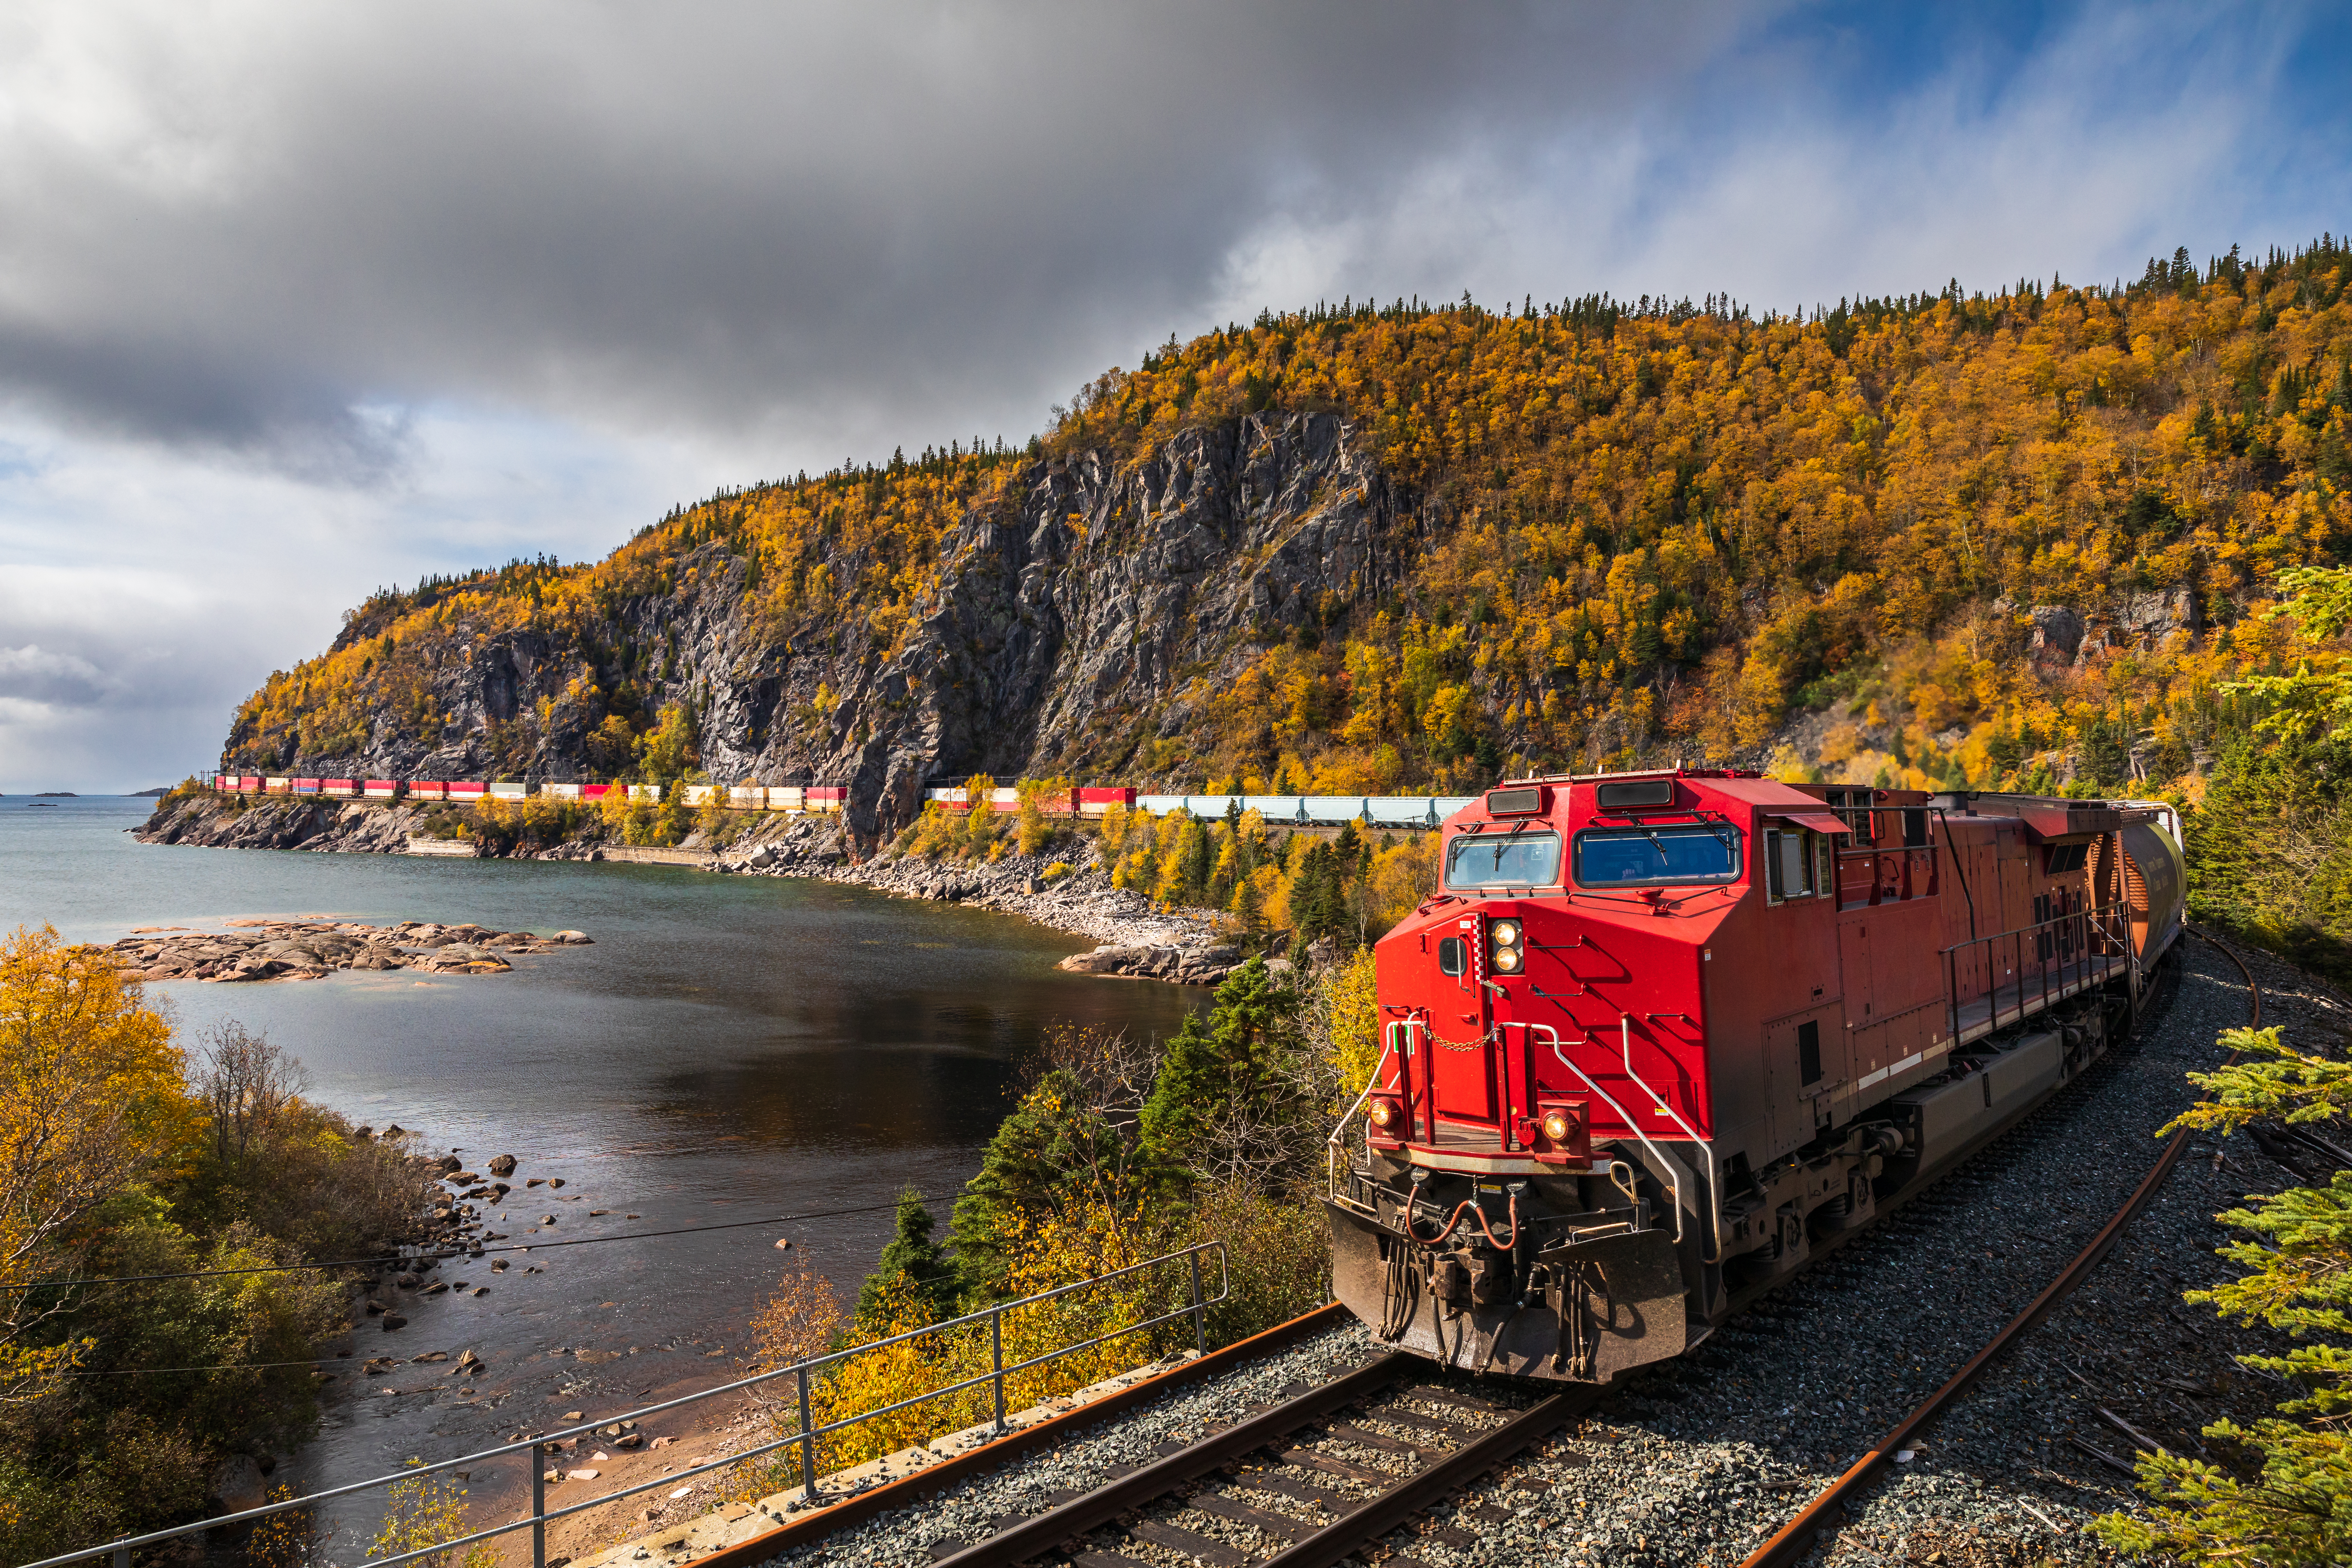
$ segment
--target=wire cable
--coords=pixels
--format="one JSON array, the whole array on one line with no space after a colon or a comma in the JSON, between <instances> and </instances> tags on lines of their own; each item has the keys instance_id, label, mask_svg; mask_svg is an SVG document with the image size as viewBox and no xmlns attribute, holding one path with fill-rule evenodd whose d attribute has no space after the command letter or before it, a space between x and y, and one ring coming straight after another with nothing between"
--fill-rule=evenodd
<instances>
[{"instance_id":1,"label":"wire cable","mask_svg":"<svg viewBox=\"0 0 2352 1568\"><path fill-rule=\"evenodd\" d=\"M890 1203L655 1231L480 1247L462 1246L447 1250L350 1259L264 1266L230 1269L196 1270L122 1277L100 1277L24 1283L0 1282L0 1289L24 1291L95 1285L138 1283L441 1261L447 1258L483 1257L495 1253L519 1253L775 1225L836 1216L893 1211L904 1206L902 1202ZM927 1207L952 1201L947 1199L921 1199L920 1204Z\"/></svg>"}]
</instances>

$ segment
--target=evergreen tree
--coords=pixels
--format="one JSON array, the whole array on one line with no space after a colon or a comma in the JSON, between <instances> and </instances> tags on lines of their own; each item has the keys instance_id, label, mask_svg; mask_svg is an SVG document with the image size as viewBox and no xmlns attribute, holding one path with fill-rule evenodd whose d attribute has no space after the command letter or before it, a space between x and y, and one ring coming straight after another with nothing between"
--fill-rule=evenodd
<instances>
[{"instance_id":1,"label":"evergreen tree","mask_svg":"<svg viewBox=\"0 0 2352 1568\"><path fill-rule=\"evenodd\" d=\"M981 1171L968 1183L951 1215L950 1232L959 1276L967 1291L998 1295L1011 1249L1045 1217L1065 1215L1073 1203L1100 1202L1117 1210L1129 1207L1144 1186L1137 1174L1134 1145L1105 1117L1089 1108L1082 1083L1068 1070L1057 1069L1043 1076L999 1126L983 1154Z\"/></svg>"},{"instance_id":2,"label":"evergreen tree","mask_svg":"<svg viewBox=\"0 0 2352 1568\"><path fill-rule=\"evenodd\" d=\"M1184 888L1184 902L1198 904L1206 900L1214 864L1207 825L1196 818L1188 821L1184 829L1181 867Z\"/></svg>"},{"instance_id":3,"label":"evergreen tree","mask_svg":"<svg viewBox=\"0 0 2352 1568\"><path fill-rule=\"evenodd\" d=\"M861 1285L856 1310L858 1321L877 1322L887 1310L884 1296L889 1285L902 1280L910 1292L929 1304L933 1321L952 1315L958 1301L958 1270L944 1250L929 1239L935 1224L918 1190L909 1184L899 1195L893 1238L884 1247L876 1268Z\"/></svg>"},{"instance_id":4,"label":"evergreen tree","mask_svg":"<svg viewBox=\"0 0 2352 1568\"><path fill-rule=\"evenodd\" d=\"M1261 957L1253 957L1220 984L1208 1012L1192 1014L1168 1045L1155 1088L1141 1114L1144 1155L1163 1173L1189 1170L1211 1125L1224 1112L1263 1119L1304 1112L1285 1103L1286 1067L1305 1044L1300 1026L1301 997L1276 979Z\"/></svg>"}]
</instances>

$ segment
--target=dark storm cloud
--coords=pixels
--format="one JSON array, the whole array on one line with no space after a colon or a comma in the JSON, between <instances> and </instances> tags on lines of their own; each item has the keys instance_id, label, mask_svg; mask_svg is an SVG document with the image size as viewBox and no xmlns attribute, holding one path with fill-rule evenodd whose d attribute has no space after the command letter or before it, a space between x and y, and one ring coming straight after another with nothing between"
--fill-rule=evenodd
<instances>
[{"instance_id":1,"label":"dark storm cloud","mask_svg":"<svg viewBox=\"0 0 2352 1568\"><path fill-rule=\"evenodd\" d=\"M351 413L354 402L460 397L706 429L858 433L883 410L953 418L1196 318L1217 297L1237 247L1270 225L1328 223L1465 156L1491 168L1575 125L1618 126L1671 101L1677 85L1744 37L1752 12L1720 5L1411 7L1355 3L1307 5L429 6L25 11L0 24L0 198L16 217L0 236L0 376L56 416L136 436L261 451L297 464L373 471L393 438Z\"/></svg>"}]
</instances>

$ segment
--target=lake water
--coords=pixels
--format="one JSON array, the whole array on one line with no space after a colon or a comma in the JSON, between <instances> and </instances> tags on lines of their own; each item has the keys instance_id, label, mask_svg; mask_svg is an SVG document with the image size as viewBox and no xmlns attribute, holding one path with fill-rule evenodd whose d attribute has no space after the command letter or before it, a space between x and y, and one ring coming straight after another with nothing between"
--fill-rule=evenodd
<instances>
[{"instance_id":1,"label":"lake water","mask_svg":"<svg viewBox=\"0 0 2352 1568\"><path fill-rule=\"evenodd\" d=\"M87 796L49 805L0 798L0 929L47 922L70 940L112 942L136 924L212 928L236 916L325 915L378 922L412 919L538 931L583 930L595 945L517 960L514 973L479 978L344 973L297 984L151 984L147 992L188 1035L232 1016L299 1057L320 1101L380 1128L395 1121L476 1169L501 1152L520 1159L505 1232L557 1210L562 1238L886 1205L910 1181L936 1199L953 1196L1007 1106L1017 1057L1046 1024L1062 1018L1165 1036L1206 994L1177 986L1064 974L1055 961L1091 944L1010 918L798 879L714 877L680 868L143 847L128 836L151 802ZM615 1410L642 1392L721 1381L743 1346L743 1325L784 1267L814 1268L852 1289L888 1235L890 1214L880 1212L534 1253L500 1277L479 1265L443 1274L493 1287L487 1297L412 1301L407 1329L388 1335L362 1320L353 1342L360 1356L474 1349L489 1363L482 1404L457 1404L457 1394L361 1394L353 1359L341 1369L321 1432L290 1476L305 1490L383 1472L411 1455L451 1456L574 1409ZM408 1389L443 1381L405 1367L369 1386ZM530 1176L565 1178L562 1202L520 1189ZM625 1352L592 1368L576 1352Z\"/></svg>"}]
</instances>

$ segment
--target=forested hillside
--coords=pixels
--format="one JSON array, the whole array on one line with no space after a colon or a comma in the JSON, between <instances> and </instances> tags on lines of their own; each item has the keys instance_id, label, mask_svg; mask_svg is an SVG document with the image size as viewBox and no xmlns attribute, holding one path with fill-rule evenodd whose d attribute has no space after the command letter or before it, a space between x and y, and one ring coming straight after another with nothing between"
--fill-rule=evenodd
<instances>
[{"instance_id":1,"label":"forested hillside","mask_svg":"<svg viewBox=\"0 0 2352 1568\"><path fill-rule=\"evenodd\" d=\"M861 832L903 826L927 777L1048 773L1201 789L1461 790L1508 771L1707 758L1911 784L2196 784L2253 718L2230 681L2312 654L2262 608L2282 567L2337 561L2352 533L2345 426L2352 401L2352 254L2331 237L2290 256L2157 263L2119 289L2021 282L1992 295L1945 289L1777 320L1714 300L1318 307L1170 344L1098 379L1023 450L967 445L723 493L663 519L594 566L529 563L371 598L328 654L273 678L236 714L226 761L272 770L573 777L677 774L850 784Z\"/></svg>"}]
</instances>

